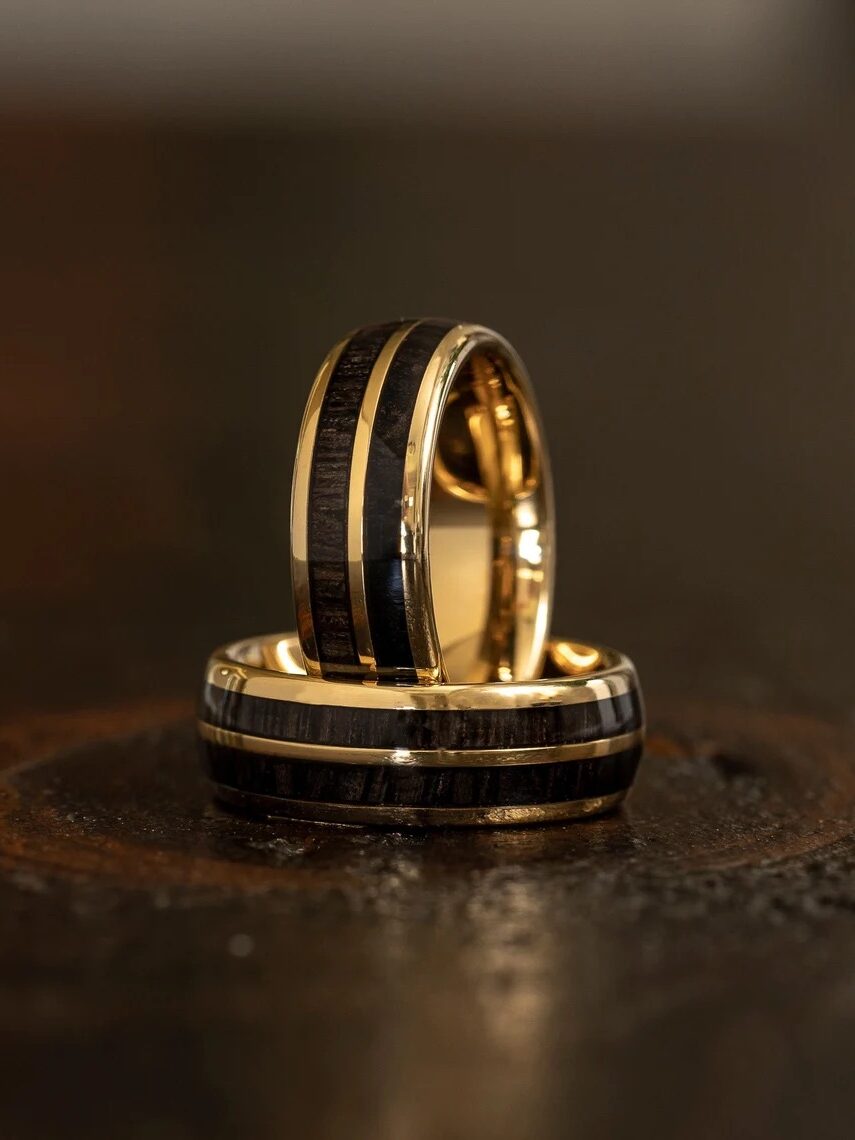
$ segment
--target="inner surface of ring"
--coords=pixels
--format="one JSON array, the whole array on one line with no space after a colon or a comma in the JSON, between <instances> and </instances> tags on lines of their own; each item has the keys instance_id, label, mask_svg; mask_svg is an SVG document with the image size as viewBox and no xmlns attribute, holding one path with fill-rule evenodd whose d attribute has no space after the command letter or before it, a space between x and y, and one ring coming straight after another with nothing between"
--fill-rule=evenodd
<instances>
[{"instance_id":1,"label":"inner surface of ring","mask_svg":"<svg viewBox=\"0 0 855 1140\"><path fill-rule=\"evenodd\" d=\"M237 643L226 650L224 655L239 664L295 676L306 676L306 671L297 634L264 636ZM571 676L581 678L613 668L619 664L620 656L613 650L562 639L549 642L543 666L543 679Z\"/></svg>"},{"instance_id":2,"label":"inner surface of ring","mask_svg":"<svg viewBox=\"0 0 855 1140\"><path fill-rule=\"evenodd\" d=\"M437 440L430 505L430 575L436 627L449 683L528 679L537 674L548 615L549 536L544 533L544 473L541 468L537 424L509 362L498 352L479 347L466 359L448 395Z\"/></svg>"}]
</instances>

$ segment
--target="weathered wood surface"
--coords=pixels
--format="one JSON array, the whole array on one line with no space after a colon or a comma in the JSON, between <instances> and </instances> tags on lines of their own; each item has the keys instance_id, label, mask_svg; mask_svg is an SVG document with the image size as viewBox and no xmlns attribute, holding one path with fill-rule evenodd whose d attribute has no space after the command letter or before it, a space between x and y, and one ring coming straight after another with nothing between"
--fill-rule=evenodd
<instances>
[{"instance_id":1,"label":"weathered wood surface","mask_svg":"<svg viewBox=\"0 0 855 1140\"><path fill-rule=\"evenodd\" d=\"M423 834L251 821L214 808L199 774L188 707L166 703L10 720L3 727L0 811L0 893L5 919L0 958L3 1058L2 1135L19 1140L76 1135L91 1137L486 1137L831 1137L851 1135L855 935L855 772L844 735L816 720L686 706L659 714L634 794L624 813L603 820L548 828Z\"/></svg>"}]
</instances>

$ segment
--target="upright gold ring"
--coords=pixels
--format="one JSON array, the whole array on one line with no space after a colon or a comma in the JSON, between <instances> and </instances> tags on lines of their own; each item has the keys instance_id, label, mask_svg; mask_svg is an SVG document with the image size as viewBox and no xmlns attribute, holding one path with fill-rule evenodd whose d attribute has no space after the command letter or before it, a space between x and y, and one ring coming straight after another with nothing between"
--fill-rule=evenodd
<instances>
[{"instance_id":1,"label":"upright gold ring","mask_svg":"<svg viewBox=\"0 0 855 1140\"><path fill-rule=\"evenodd\" d=\"M437 320L410 320L359 329L337 344L325 358L311 391L299 439L292 495L292 562L299 640L308 675L333 679L378 681L403 685L524 680L538 676L543 661L552 608L554 545L551 477L545 440L527 373L518 355L503 337L481 326Z\"/></svg>"}]
</instances>

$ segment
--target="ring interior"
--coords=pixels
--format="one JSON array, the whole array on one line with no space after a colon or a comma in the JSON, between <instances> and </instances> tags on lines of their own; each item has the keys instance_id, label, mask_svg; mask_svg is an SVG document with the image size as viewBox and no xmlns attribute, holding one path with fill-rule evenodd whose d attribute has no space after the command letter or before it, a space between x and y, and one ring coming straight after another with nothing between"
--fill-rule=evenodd
<instances>
[{"instance_id":1,"label":"ring interior","mask_svg":"<svg viewBox=\"0 0 855 1140\"><path fill-rule=\"evenodd\" d=\"M523 384L512 363L498 346L476 347L464 361L447 395L438 434L431 489L429 535L431 589L437 632L447 680L452 683L527 680L538 671L548 622L550 577L550 536L546 530L547 494L538 425Z\"/></svg>"},{"instance_id":2,"label":"ring interior","mask_svg":"<svg viewBox=\"0 0 855 1140\"><path fill-rule=\"evenodd\" d=\"M253 638L228 647L224 654L237 664L295 676L306 676L306 671L297 634L286 634ZM548 644L541 679L568 677L584 679L614 668L620 663L621 657L615 650L558 638Z\"/></svg>"}]
</instances>

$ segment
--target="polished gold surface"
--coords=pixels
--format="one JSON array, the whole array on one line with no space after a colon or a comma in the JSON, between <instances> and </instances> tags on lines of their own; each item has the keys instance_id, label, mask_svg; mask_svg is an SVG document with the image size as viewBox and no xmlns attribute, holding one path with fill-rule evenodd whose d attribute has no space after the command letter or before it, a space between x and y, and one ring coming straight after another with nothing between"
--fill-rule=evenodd
<instances>
[{"instance_id":1,"label":"polished gold surface","mask_svg":"<svg viewBox=\"0 0 855 1140\"><path fill-rule=\"evenodd\" d=\"M200 737L210 742L252 753L321 762L392 767L501 767L578 761L609 756L643 742L643 732L639 730L589 742L547 747L536 747L512 749L458 750L445 749L423 750L347 747L274 740L224 729L199 721L197 725Z\"/></svg>"},{"instance_id":2,"label":"polished gold surface","mask_svg":"<svg viewBox=\"0 0 855 1140\"><path fill-rule=\"evenodd\" d=\"M512 825L542 824L598 815L616 808L626 796L625 790L605 796L558 803L477 808L423 808L371 805L343 805L332 803L282 799L257 793L247 794L223 785L213 784L214 796L231 807L271 816L340 824L363 824L398 827Z\"/></svg>"},{"instance_id":3,"label":"polished gold surface","mask_svg":"<svg viewBox=\"0 0 855 1140\"><path fill-rule=\"evenodd\" d=\"M583 645L571 642L556 640L549 645L547 661L560 672L569 675L580 675L595 669L601 665L601 651L595 647Z\"/></svg>"},{"instance_id":4,"label":"polished gold surface","mask_svg":"<svg viewBox=\"0 0 855 1140\"><path fill-rule=\"evenodd\" d=\"M306 674L296 633L266 635L230 644L214 652L208 662L205 681L216 687L271 699L356 708L447 710L519 708L547 705L564 705L621 695L639 687L634 667L630 659L613 649L586 646L562 639L551 645L564 647L557 657L550 646L547 658L555 668L567 659L568 646L580 660L597 658L598 666L584 673L563 668L562 674L528 681L430 686L387 686L320 679Z\"/></svg>"},{"instance_id":5,"label":"polished gold surface","mask_svg":"<svg viewBox=\"0 0 855 1140\"><path fill-rule=\"evenodd\" d=\"M473 325L460 325L441 341L426 372L412 422L404 482L403 533L413 536L413 557L404 563L411 640L423 660L440 647L437 680L481 682L531 678L540 670L551 613L553 580L552 491L545 443L525 367L509 343L492 331Z\"/></svg>"},{"instance_id":6,"label":"polished gold surface","mask_svg":"<svg viewBox=\"0 0 855 1140\"><path fill-rule=\"evenodd\" d=\"M495 332L477 325L459 324L442 339L425 369L410 426L401 494L401 559L407 627L418 679L422 684L505 681L535 677L541 668L551 613L554 564L552 486L545 441L528 375L513 348ZM394 681L398 668L380 669L374 656L365 596L362 560L365 479L373 422L386 373L397 348L414 324L396 330L374 366L360 411L352 457L348 504L348 582L359 666L327 667L326 676ZM292 513L292 556L298 626L308 673L321 674L311 620L307 559L309 479L318 413L341 346L324 360L311 394L296 457Z\"/></svg>"}]
</instances>

